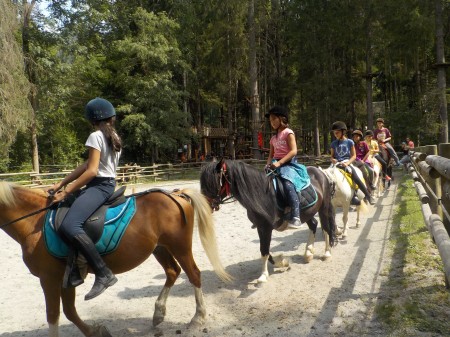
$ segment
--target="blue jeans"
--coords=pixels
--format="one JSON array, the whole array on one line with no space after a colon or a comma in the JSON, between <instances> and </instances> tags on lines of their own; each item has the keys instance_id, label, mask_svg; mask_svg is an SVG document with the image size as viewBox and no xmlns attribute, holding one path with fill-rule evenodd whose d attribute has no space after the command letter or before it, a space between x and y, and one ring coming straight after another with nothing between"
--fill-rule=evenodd
<instances>
[{"instance_id":1,"label":"blue jeans","mask_svg":"<svg viewBox=\"0 0 450 337\"><path fill-rule=\"evenodd\" d=\"M300 218L300 211L299 198L297 192L296 192L294 184L288 180L284 179L282 179L283 184L285 192L289 202L289 204L291 208L291 219L295 217Z\"/></svg>"},{"instance_id":2,"label":"blue jeans","mask_svg":"<svg viewBox=\"0 0 450 337\"><path fill-rule=\"evenodd\" d=\"M96 177L90 182L89 182L74 202L67 213L58 231L64 235L71 243L75 235L84 233L83 225L90 216L114 193L115 187L115 178L104 178Z\"/></svg>"}]
</instances>

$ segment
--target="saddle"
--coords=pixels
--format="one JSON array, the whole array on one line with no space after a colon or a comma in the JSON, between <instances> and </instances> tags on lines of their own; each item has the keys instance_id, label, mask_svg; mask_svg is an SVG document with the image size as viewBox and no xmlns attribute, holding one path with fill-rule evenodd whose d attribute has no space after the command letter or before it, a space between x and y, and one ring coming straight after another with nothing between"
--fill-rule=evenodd
<instances>
[{"instance_id":1,"label":"saddle","mask_svg":"<svg viewBox=\"0 0 450 337\"><path fill-rule=\"evenodd\" d=\"M290 208L287 197L287 193L285 192L282 180L283 178L277 175L272 177L272 183L274 188L276 199L278 209L280 214L280 218L283 218L285 214L289 212ZM299 197L300 205L300 210L306 209L312 206L317 202L318 198L317 193L312 184L310 184L297 193Z\"/></svg>"},{"instance_id":2,"label":"saddle","mask_svg":"<svg viewBox=\"0 0 450 337\"><path fill-rule=\"evenodd\" d=\"M101 238L104 227L106 213L108 209L122 204L126 202L126 198L124 194L127 186L122 186L110 196L111 197L91 215L86 221L83 226L83 228L86 233L92 240L95 243ZM83 281L87 274L87 266L86 261L83 256L78 254L78 251L71 247L70 246L63 282L63 288L75 287L83 283ZM57 232L68 211L78 195L77 195L70 198L66 201L60 204L56 212L54 226L55 231Z\"/></svg>"},{"instance_id":3,"label":"saddle","mask_svg":"<svg viewBox=\"0 0 450 337\"><path fill-rule=\"evenodd\" d=\"M348 172L340 168L338 168L343 175L345 177L349 184L351 188L355 191L357 191L359 187L353 180L352 177L351 173Z\"/></svg>"},{"instance_id":4,"label":"saddle","mask_svg":"<svg viewBox=\"0 0 450 337\"><path fill-rule=\"evenodd\" d=\"M126 202L126 198L124 194L127 186L123 186L115 191L105 203L96 210L86 221L83 226L83 228L86 233L92 240L95 244L99 240L102 234L105 220L105 216L108 208L115 207ZM55 231L58 232L62 222L79 193L60 204L56 212L54 227Z\"/></svg>"}]
</instances>

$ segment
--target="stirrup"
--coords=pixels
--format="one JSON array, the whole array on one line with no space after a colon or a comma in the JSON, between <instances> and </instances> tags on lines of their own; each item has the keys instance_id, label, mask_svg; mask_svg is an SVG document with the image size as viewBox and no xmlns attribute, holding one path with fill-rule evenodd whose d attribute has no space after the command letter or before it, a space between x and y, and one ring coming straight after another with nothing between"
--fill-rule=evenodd
<instances>
[{"instance_id":1,"label":"stirrup","mask_svg":"<svg viewBox=\"0 0 450 337\"><path fill-rule=\"evenodd\" d=\"M351 205L357 206L361 205L361 201L359 199L355 194L352 198L351 203Z\"/></svg>"}]
</instances>

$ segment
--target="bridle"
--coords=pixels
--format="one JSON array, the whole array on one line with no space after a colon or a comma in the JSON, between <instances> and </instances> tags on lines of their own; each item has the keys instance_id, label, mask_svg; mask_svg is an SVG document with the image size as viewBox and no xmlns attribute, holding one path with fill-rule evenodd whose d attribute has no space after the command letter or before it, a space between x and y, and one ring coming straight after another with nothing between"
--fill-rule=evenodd
<instances>
[{"instance_id":1,"label":"bridle","mask_svg":"<svg viewBox=\"0 0 450 337\"><path fill-rule=\"evenodd\" d=\"M234 197L231 192L231 183L229 177L227 173L227 167L224 161L217 175L219 182L219 188L217 194L214 198L206 197L209 202L211 207L214 211L218 211L220 209L220 205L222 204L234 202Z\"/></svg>"}]
</instances>

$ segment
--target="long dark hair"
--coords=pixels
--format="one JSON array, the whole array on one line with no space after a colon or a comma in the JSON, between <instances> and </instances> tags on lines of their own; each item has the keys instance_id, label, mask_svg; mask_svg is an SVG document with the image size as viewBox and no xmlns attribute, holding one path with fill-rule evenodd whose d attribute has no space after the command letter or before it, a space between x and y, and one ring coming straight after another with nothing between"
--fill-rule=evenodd
<instances>
[{"instance_id":1,"label":"long dark hair","mask_svg":"<svg viewBox=\"0 0 450 337\"><path fill-rule=\"evenodd\" d=\"M115 152L120 152L122 148L122 142L120 137L115 129L114 125L115 121L115 116L104 120L96 121L95 120L94 124L97 125L101 132L103 133L107 140L108 144L112 149Z\"/></svg>"}]
</instances>

